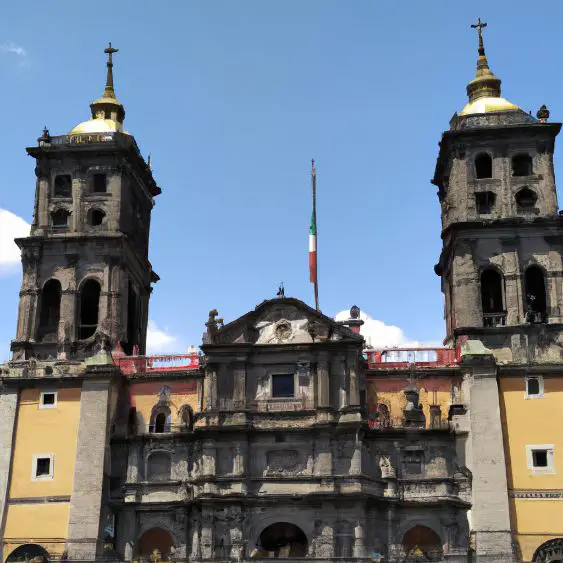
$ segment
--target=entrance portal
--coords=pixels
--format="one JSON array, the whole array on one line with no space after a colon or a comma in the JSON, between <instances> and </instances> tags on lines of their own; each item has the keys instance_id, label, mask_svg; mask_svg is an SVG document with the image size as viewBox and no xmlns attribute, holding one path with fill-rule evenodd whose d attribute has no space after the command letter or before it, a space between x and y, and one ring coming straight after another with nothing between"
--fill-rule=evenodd
<instances>
[{"instance_id":1,"label":"entrance portal","mask_svg":"<svg viewBox=\"0 0 563 563\"><path fill-rule=\"evenodd\" d=\"M298 527L290 523L284 522L279 522L266 527L260 535L256 548L250 557L273 558L306 557L307 552L307 539L303 531Z\"/></svg>"},{"instance_id":2,"label":"entrance portal","mask_svg":"<svg viewBox=\"0 0 563 563\"><path fill-rule=\"evenodd\" d=\"M49 560L49 554L43 547L36 544L26 544L18 547L10 554L6 560L6 563L22 562L26 561L30 563L47 563Z\"/></svg>"}]
</instances>

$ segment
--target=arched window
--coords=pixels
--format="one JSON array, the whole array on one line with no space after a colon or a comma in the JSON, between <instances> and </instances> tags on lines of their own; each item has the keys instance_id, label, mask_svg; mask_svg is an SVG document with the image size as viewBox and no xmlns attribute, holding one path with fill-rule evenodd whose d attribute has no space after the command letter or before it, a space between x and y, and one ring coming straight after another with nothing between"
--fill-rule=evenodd
<instances>
[{"instance_id":1,"label":"arched window","mask_svg":"<svg viewBox=\"0 0 563 563\"><path fill-rule=\"evenodd\" d=\"M5 561L8 563L26 561L32 561L39 563L45 563L49 561L49 554L42 546L35 544L25 544L20 546L13 550Z\"/></svg>"},{"instance_id":2,"label":"arched window","mask_svg":"<svg viewBox=\"0 0 563 563\"><path fill-rule=\"evenodd\" d=\"M169 454L165 452L155 452L148 457L147 464L147 481L166 481L171 479L171 458Z\"/></svg>"},{"instance_id":3,"label":"arched window","mask_svg":"<svg viewBox=\"0 0 563 563\"><path fill-rule=\"evenodd\" d=\"M501 326L506 324L506 313L504 307L504 294L503 279L500 273L490 268L483 271L481 275L481 294L483 317L483 322L484 326L488 327Z\"/></svg>"},{"instance_id":4,"label":"arched window","mask_svg":"<svg viewBox=\"0 0 563 563\"><path fill-rule=\"evenodd\" d=\"M534 554L532 560L535 563L542 563L546 562L551 563L557 563L563 561L563 538L554 538L540 545Z\"/></svg>"},{"instance_id":5,"label":"arched window","mask_svg":"<svg viewBox=\"0 0 563 563\"><path fill-rule=\"evenodd\" d=\"M170 432L170 417L166 415L167 414L163 412L159 412L156 416L154 420L153 432L158 433Z\"/></svg>"},{"instance_id":6,"label":"arched window","mask_svg":"<svg viewBox=\"0 0 563 563\"><path fill-rule=\"evenodd\" d=\"M158 551L160 558L164 561L168 559L171 554L173 546L172 538L168 532L161 528L156 527L148 530L138 539L136 548L137 554L142 559L148 560L151 556L154 556L154 552Z\"/></svg>"},{"instance_id":7,"label":"arched window","mask_svg":"<svg viewBox=\"0 0 563 563\"><path fill-rule=\"evenodd\" d=\"M477 179L492 178L492 160L489 154L485 153L481 153L475 157L475 171Z\"/></svg>"},{"instance_id":8,"label":"arched window","mask_svg":"<svg viewBox=\"0 0 563 563\"><path fill-rule=\"evenodd\" d=\"M286 522L278 522L269 526L262 531L257 542L255 556L266 558L304 558L307 554L307 538L302 530L293 524Z\"/></svg>"},{"instance_id":9,"label":"arched window","mask_svg":"<svg viewBox=\"0 0 563 563\"><path fill-rule=\"evenodd\" d=\"M54 197L61 197L68 198L72 197L72 181L70 175L56 175L54 182Z\"/></svg>"},{"instance_id":10,"label":"arched window","mask_svg":"<svg viewBox=\"0 0 563 563\"><path fill-rule=\"evenodd\" d=\"M65 209L58 209L51 214L51 220L52 228L58 230L65 230L68 228L69 212Z\"/></svg>"},{"instance_id":11,"label":"arched window","mask_svg":"<svg viewBox=\"0 0 563 563\"><path fill-rule=\"evenodd\" d=\"M182 425L185 430L192 430L194 421L193 409L188 405L184 405L180 410L180 418Z\"/></svg>"},{"instance_id":12,"label":"arched window","mask_svg":"<svg viewBox=\"0 0 563 563\"><path fill-rule=\"evenodd\" d=\"M50 279L44 284L41 296L41 306L39 327L42 334L57 332L60 315L60 305L62 290L60 282L55 279Z\"/></svg>"},{"instance_id":13,"label":"arched window","mask_svg":"<svg viewBox=\"0 0 563 563\"><path fill-rule=\"evenodd\" d=\"M525 270L525 304L526 318L527 322L546 322L547 318L547 305L545 279L542 269L538 266L532 265Z\"/></svg>"},{"instance_id":14,"label":"arched window","mask_svg":"<svg viewBox=\"0 0 563 563\"><path fill-rule=\"evenodd\" d=\"M533 191L527 187L524 187L517 192L515 197L518 207L521 209L533 208L535 206L537 199L537 194Z\"/></svg>"},{"instance_id":15,"label":"arched window","mask_svg":"<svg viewBox=\"0 0 563 563\"><path fill-rule=\"evenodd\" d=\"M530 155L526 154L517 154L512 159L512 172L513 176L528 176L533 174L533 170L532 159Z\"/></svg>"},{"instance_id":16,"label":"arched window","mask_svg":"<svg viewBox=\"0 0 563 563\"><path fill-rule=\"evenodd\" d=\"M89 210L88 215L88 224L91 226L98 226L102 225L105 217L105 212L100 209L95 208Z\"/></svg>"},{"instance_id":17,"label":"arched window","mask_svg":"<svg viewBox=\"0 0 563 563\"><path fill-rule=\"evenodd\" d=\"M406 555L405 561L442 561L443 553L442 543L440 537L431 529L425 526L417 525L406 532L403 538L403 548Z\"/></svg>"},{"instance_id":18,"label":"arched window","mask_svg":"<svg viewBox=\"0 0 563 563\"><path fill-rule=\"evenodd\" d=\"M91 337L95 332L98 326L99 306L99 299L101 290L100 285L96 280L90 279L83 284L80 295L80 339L85 339Z\"/></svg>"}]
</instances>

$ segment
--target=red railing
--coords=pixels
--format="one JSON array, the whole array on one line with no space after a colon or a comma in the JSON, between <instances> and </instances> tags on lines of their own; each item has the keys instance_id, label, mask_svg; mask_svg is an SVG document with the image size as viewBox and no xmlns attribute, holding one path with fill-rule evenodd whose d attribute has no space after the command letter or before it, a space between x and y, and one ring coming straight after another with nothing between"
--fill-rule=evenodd
<instances>
[{"instance_id":1,"label":"red railing","mask_svg":"<svg viewBox=\"0 0 563 563\"><path fill-rule=\"evenodd\" d=\"M369 350L366 352L368 360L368 365L369 369L378 369L403 368L413 364L421 368L442 367L458 364L456 349L452 348L390 348L385 350L373 351Z\"/></svg>"},{"instance_id":2,"label":"red railing","mask_svg":"<svg viewBox=\"0 0 563 563\"><path fill-rule=\"evenodd\" d=\"M165 355L143 356L123 356L114 359L115 363L119 366L122 372L126 374L155 372L178 371L189 369L195 369L199 367L199 355L195 353L180 355Z\"/></svg>"}]
</instances>

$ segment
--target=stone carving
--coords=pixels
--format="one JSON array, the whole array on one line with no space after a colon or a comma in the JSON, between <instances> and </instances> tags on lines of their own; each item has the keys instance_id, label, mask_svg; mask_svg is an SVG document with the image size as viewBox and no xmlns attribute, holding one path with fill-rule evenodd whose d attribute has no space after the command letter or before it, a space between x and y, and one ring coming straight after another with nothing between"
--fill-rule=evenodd
<instances>
[{"instance_id":1,"label":"stone carving","mask_svg":"<svg viewBox=\"0 0 563 563\"><path fill-rule=\"evenodd\" d=\"M291 323L283 318L275 324L274 332L276 337L280 342L284 342L290 339L293 333Z\"/></svg>"},{"instance_id":2,"label":"stone carving","mask_svg":"<svg viewBox=\"0 0 563 563\"><path fill-rule=\"evenodd\" d=\"M299 452L295 450L276 450L274 451L267 452L267 474L295 474L303 469L303 463L300 458Z\"/></svg>"},{"instance_id":3,"label":"stone carving","mask_svg":"<svg viewBox=\"0 0 563 563\"><path fill-rule=\"evenodd\" d=\"M396 470L392 466L390 458L386 456L380 456L379 463L380 468L381 472L381 477L384 479L396 479Z\"/></svg>"}]
</instances>

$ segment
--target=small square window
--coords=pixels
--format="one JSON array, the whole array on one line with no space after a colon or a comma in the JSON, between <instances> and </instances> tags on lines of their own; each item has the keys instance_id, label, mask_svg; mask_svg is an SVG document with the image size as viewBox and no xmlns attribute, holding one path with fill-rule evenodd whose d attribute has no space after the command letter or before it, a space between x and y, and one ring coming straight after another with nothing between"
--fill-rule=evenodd
<instances>
[{"instance_id":1,"label":"small square window","mask_svg":"<svg viewBox=\"0 0 563 563\"><path fill-rule=\"evenodd\" d=\"M554 446L551 444L541 444L539 445L530 445L526 446L527 462L528 467L531 471L532 474L555 474L554 455Z\"/></svg>"},{"instance_id":2,"label":"small square window","mask_svg":"<svg viewBox=\"0 0 563 563\"><path fill-rule=\"evenodd\" d=\"M494 193L489 191L484 192L479 192L475 193L477 213L481 214L490 214L494 206L496 197Z\"/></svg>"},{"instance_id":3,"label":"small square window","mask_svg":"<svg viewBox=\"0 0 563 563\"><path fill-rule=\"evenodd\" d=\"M40 408L55 408L57 401L57 396L56 392L41 392L40 401Z\"/></svg>"},{"instance_id":4,"label":"small square window","mask_svg":"<svg viewBox=\"0 0 563 563\"><path fill-rule=\"evenodd\" d=\"M415 474L422 474L423 459L424 455L422 450L406 450L403 459L403 466L405 473L412 475Z\"/></svg>"},{"instance_id":5,"label":"small square window","mask_svg":"<svg viewBox=\"0 0 563 563\"><path fill-rule=\"evenodd\" d=\"M543 468L548 467L547 450L532 450L533 462L533 466L539 468Z\"/></svg>"},{"instance_id":6,"label":"small square window","mask_svg":"<svg viewBox=\"0 0 563 563\"><path fill-rule=\"evenodd\" d=\"M544 392L544 388L543 377L539 376L529 376L525 378L526 392L526 398L529 399L539 398L543 398Z\"/></svg>"},{"instance_id":7,"label":"small square window","mask_svg":"<svg viewBox=\"0 0 563 563\"><path fill-rule=\"evenodd\" d=\"M54 462L54 454L38 454L33 456L32 473L32 480L49 480L53 478Z\"/></svg>"},{"instance_id":8,"label":"small square window","mask_svg":"<svg viewBox=\"0 0 563 563\"><path fill-rule=\"evenodd\" d=\"M272 377L272 397L280 398L289 397L294 397L295 392L294 387L295 379L293 374L273 374Z\"/></svg>"},{"instance_id":9,"label":"small square window","mask_svg":"<svg viewBox=\"0 0 563 563\"><path fill-rule=\"evenodd\" d=\"M93 174L93 193L105 193L107 190L107 178L105 174Z\"/></svg>"}]
</instances>

